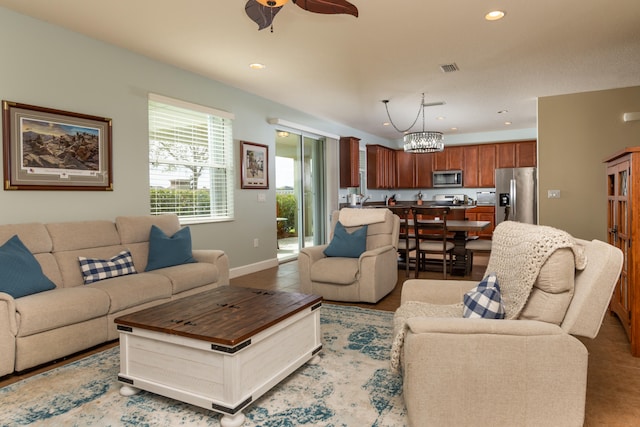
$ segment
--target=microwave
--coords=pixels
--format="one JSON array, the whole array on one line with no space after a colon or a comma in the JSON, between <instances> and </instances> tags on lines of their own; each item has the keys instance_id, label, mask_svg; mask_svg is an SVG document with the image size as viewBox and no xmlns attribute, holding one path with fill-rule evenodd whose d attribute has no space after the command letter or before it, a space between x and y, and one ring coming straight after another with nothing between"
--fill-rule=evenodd
<instances>
[{"instance_id":1,"label":"microwave","mask_svg":"<svg viewBox=\"0 0 640 427\"><path fill-rule=\"evenodd\" d=\"M433 181L432 183L433 187L462 187L463 183L461 170L450 170L446 171L433 171Z\"/></svg>"}]
</instances>

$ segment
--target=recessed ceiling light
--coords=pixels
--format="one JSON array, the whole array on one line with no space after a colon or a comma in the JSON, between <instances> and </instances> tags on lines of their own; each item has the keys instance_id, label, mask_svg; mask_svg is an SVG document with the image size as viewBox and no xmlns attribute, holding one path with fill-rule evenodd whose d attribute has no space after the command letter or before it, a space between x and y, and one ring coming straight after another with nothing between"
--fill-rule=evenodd
<instances>
[{"instance_id":1,"label":"recessed ceiling light","mask_svg":"<svg viewBox=\"0 0 640 427\"><path fill-rule=\"evenodd\" d=\"M489 12L485 15L485 20L492 21L500 20L501 19L505 16L505 12L500 10L497 10Z\"/></svg>"},{"instance_id":2,"label":"recessed ceiling light","mask_svg":"<svg viewBox=\"0 0 640 427\"><path fill-rule=\"evenodd\" d=\"M383 126L389 126L390 124L390 122L383 122Z\"/></svg>"},{"instance_id":3,"label":"recessed ceiling light","mask_svg":"<svg viewBox=\"0 0 640 427\"><path fill-rule=\"evenodd\" d=\"M513 123L510 121L506 121L504 124L507 126L511 125Z\"/></svg>"},{"instance_id":4,"label":"recessed ceiling light","mask_svg":"<svg viewBox=\"0 0 640 427\"><path fill-rule=\"evenodd\" d=\"M445 119L445 117L443 116L438 116L436 119L440 121L446 120Z\"/></svg>"},{"instance_id":5,"label":"recessed ceiling light","mask_svg":"<svg viewBox=\"0 0 640 427\"><path fill-rule=\"evenodd\" d=\"M456 127L451 127L450 130L452 131L456 131L459 129Z\"/></svg>"},{"instance_id":6,"label":"recessed ceiling light","mask_svg":"<svg viewBox=\"0 0 640 427\"><path fill-rule=\"evenodd\" d=\"M259 63L253 63L249 65L250 68L256 70L261 70L266 68L266 65Z\"/></svg>"}]
</instances>

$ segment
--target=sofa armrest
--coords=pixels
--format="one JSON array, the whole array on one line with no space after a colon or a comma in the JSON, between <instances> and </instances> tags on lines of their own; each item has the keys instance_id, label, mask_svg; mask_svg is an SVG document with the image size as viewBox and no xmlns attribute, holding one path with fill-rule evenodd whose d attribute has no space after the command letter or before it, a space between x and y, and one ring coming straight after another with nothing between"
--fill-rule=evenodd
<instances>
[{"instance_id":1,"label":"sofa armrest","mask_svg":"<svg viewBox=\"0 0 640 427\"><path fill-rule=\"evenodd\" d=\"M382 297L386 295L396 286L398 274L397 273L397 250L391 245L387 245L362 253L359 259L359 300L365 302L375 303Z\"/></svg>"},{"instance_id":2,"label":"sofa armrest","mask_svg":"<svg viewBox=\"0 0 640 427\"><path fill-rule=\"evenodd\" d=\"M397 251L395 247L391 245L385 245L387 246L383 246L368 250L362 253L359 258L361 263L364 258L371 257L376 257L386 252L393 251L391 252L395 252Z\"/></svg>"},{"instance_id":3,"label":"sofa armrest","mask_svg":"<svg viewBox=\"0 0 640 427\"><path fill-rule=\"evenodd\" d=\"M10 295L4 292L0 292L0 327L2 330L1 335L5 330L15 337L17 334L16 307L14 298Z\"/></svg>"},{"instance_id":4,"label":"sofa armrest","mask_svg":"<svg viewBox=\"0 0 640 427\"><path fill-rule=\"evenodd\" d=\"M411 425L474 425L489 420L494 426L582 425L584 417L588 352L580 341L562 331L558 326L535 321L513 320L413 318L409 320L409 327L403 349L404 396Z\"/></svg>"},{"instance_id":5,"label":"sofa armrest","mask_svg":"<svg viewBox=\"0 0 640 427\"><path fill-rule=\"evenodd\" d=\"M328 244L321 245L302 248L299 252L298 259L298 266L300 282L300 291L307 294L313 293L313 287L311 279L311 265L321 259L326 257L323 252L328 246Z\"/></svg>"},{"instance_id":6,"label":"sofa armrest","mask_svg":"<svg viewBox=\"0 0 640 427\"><path fill-rule=\"evenodd\" d=\"M566 334L559 326L548 323L530 320L479 319L455 318L414 317L407 319L407 324L409 331L415 334L427 333L432 334L449 334L460 335L493 334L521 336L554 335Z\"/></svg>"},{"instance_id":7,"label":"sofa armrest","mask_svg":"<svg viewBox=\"0 0 640 427\"><path fill-rule=\"evenodd\" d=\"M435 304L446 305L459 303L463 301L463 295L468 291L476 286L477 282L465 280L438 280L412 279L404 282L401 295L401 303L409 301L417 301Z\"/></svg>"},{"instance_id":8,"label":"sofa armrest","mask_svg":"<svg viewBox=\"0 0 640 427\"><path fill-rule=\"evenodd\" d=\"M229 285L229 262L227 254L223 250L205 249L195 249L191 251L193 256L196 261L214 264L218 269L220 275L219 278L219 282L224 285Z\"/></svg>"},{"instance_id":9,"label":"sofa armrest","mask_svg":"<svg viewBox=\"0 0 640 427\"><path fill-rule=\"evenodd\" d=\"M17 328L16 317L15 302L13 298L8 294L0 292L0 377L13 372L15 367L16 343Z\"/></svg>"},{"instance_id":10,"label":"sofa armrest","mask_svg":"<svg viewBox=\"0 0 640 427\"><path fill-rule=\"evenodd\" d=\"M302 248L299 252L299 255L305 255L310 264L312 264L321 259L326 258L324 251L328 246L328 244L323 244L325 245L320 245Z\"/></svg>"}]
</instances>

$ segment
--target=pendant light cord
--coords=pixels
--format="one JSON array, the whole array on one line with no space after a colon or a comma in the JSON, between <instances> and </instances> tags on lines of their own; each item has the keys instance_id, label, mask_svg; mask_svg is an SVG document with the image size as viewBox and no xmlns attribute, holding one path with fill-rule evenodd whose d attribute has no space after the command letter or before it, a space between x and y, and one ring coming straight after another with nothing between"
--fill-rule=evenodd
<instances>
[{"instance_id":1,"label":"pendant light cord","mask_svg":"<svg viewBox=\"0 0 640 427\"><path fill-rule=\"evenodd\" d=\"M387 115L389 119L390 124L394 127L394 129L400 133L404 133L407 132L414 127L420 117L420 113L422 113L423 123L423 132L425 127L424 106L424 92L422 95L422 101L414 122L406 129L402 130L397 127L391 118L388 108L389 99L381 101L384 103Z\"/></svg>"}]
</instances>

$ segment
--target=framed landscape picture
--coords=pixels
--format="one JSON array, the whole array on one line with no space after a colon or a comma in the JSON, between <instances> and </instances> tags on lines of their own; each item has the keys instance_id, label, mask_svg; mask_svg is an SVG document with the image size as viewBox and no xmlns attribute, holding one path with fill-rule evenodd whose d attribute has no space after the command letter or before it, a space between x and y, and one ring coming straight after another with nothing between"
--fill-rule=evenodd
<instances>
[{"instance_id":1,"label":"framed landscape picture","mask_svg":"<svg viewBox=\"0 0 640 427\"><path fill-rule=\"evenodd\" d=\"M268 146L249 142L241 141L241 189L268 189Z\"/></svg>"},{"instance_id":2,"label":"framed landscape picture","mask_svg":"<svg viewBox=\"0 0 640 427\"><path fill-rule=\"evenodd\" d=\"M7 101L3 101L3 132L4 190L94 190L113 191L112 166L112 119L64 111Z\"/></svg>"}]
</instances>

